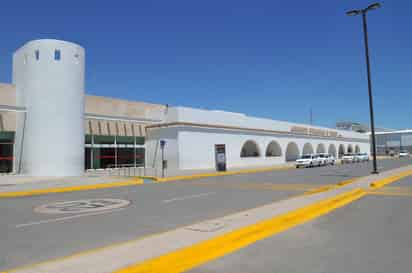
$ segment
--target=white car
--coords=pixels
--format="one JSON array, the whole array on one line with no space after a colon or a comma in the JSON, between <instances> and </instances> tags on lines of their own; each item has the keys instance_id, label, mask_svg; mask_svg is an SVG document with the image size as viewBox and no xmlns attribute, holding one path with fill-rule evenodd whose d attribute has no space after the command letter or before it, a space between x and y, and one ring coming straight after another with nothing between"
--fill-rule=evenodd
<instances>
[{"instance_id":1,"label":"white car","mask_svg":"<svg viewBox=\"0 0 412 273\"><path fill-rule=\"evenodd\" d=\"M369 161L369 155L366 153L359 153L354 156L354 160L357 162L365 162Z\"/></svg>"},{"instance_id":2,"label":"white car","mask_svg":"<svg viewBox=\"0 0 412 273\"><path fill-rule=\"evenodd\" d=\"M342 158L341 159L342 164L348 163L352 163L355 162L355 156L352 154L344 154Z\"/></svg>"},{"instance_id":3,"label":"white car","mask_svg":"<svg viewBox=\"0 0 412 273\"><path fill-rule=\"evenodd\" d=\"M399 156L400 158L403 157L409 157L410 155L408 151L404 150L403 150L399 152Z\"/></svg>"},{"instance_id":4,"label":"white car","mask_svg":"<svg viewBox=\"0 0 412 273\"><path fill-rule=\"evenodd\" d=\"M312 154L306 154L308 155L304 155L300 158L295 161L296 168L305 167L310 167L319 166L322 164L322 160L320 159L318 155Z\"/></svg>"},{"instance_id":5,"label":"white car","mask_svg":"<svg viewBox=\"0 0 412 273\"><path fill-rule=\"evenodd\" d=\"M331 155L326 153L322 153L320 154L319 155L319 156L322 161L322 165L333 165L335 164L335 160L334 156Z\"/></svg>"}]
</instances>

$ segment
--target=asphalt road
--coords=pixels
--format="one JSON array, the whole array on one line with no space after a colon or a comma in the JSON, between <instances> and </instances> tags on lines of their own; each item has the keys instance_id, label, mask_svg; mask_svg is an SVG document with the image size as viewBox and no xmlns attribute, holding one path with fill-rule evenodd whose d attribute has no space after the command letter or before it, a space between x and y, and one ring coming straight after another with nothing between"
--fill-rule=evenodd
<instances>
[{"instance_id":1,"label":"asphalt road","mask_svg":"<svg viewBox=\"0 0 412 273\"><path fill-rule=\"evenodd\" d=\"M193 273L242 272L268 273L276 272L283 273L345 273L349 272L364 273L386 273L390 272L403 273L410 273L412 269L412 239L410 235L412 224L412 178L408 177L388 187L378 195L372 194L317 219L262 241L189 271Z\"/></svg>"},{"instance_id":2,"label":"asphalt road","mask_svg":"<svg viewBox=\"0 0 412 273\"><path fill-rule=\"evenodd\" d=\"M361 163L340 166L303 169L207 178L166 183L153 184L79 192L55 194L9 199L0 199L0 271L19 266L48 260L87 250L137 238L146 235L160 232L255 207L300 194L307 190L327 184L334 184L340 181L369 174L370 164ZM35 213L33 207L59 201L69 201L95 198L112 198L130 200L131 204L126 208L101 212L97 214L72 214L68 215ZM405 165L412 164L412 160L405 159L401 160L387 160L379 161L382 170L391 169ZM293 241L289 244L300 245L301 241Z\"/></svg>"}]
</instances>

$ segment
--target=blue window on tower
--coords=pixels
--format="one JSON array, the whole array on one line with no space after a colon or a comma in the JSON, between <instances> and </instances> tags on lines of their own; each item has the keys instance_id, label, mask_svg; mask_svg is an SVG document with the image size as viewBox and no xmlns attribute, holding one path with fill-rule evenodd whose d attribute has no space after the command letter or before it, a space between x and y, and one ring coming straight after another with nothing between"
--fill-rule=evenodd
<instances>
[{"instance_id":1,"label":"blue window on tower","mask_svg":"<svg viewBox=\"0 0 412 273\"><path fill-rule=\"evenodd\" d=\"M56 60L60 60L61 58L61 51L59 50L55 50L54 55L54 59Z\"/></svg>"}]
</instances>

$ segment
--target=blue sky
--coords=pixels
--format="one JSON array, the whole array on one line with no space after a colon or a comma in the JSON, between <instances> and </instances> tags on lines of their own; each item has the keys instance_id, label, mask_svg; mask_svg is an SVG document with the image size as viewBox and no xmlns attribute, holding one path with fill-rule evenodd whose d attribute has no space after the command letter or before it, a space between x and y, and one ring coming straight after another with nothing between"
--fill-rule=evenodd
<instances>
[{"instance_id":1,"label":"blue sky","mask_svg":"<svg viewBox=\"0 0 412 273\"><path fill-rule=\"evenodd\" d=\"M369 123L367 88L361 18L344 16L345 10L367 6L372 2L361 0L331 1L324 0L314 1L265 1L221 0L195 1L191 0L133 1L6 1L1 5L0 28L0 82L11 82L11 54L28 40L43 38L63 39L79 43L87 49L86 91L91 94L158 103L242 112L252 115L299 122L309 122L309 109L313 108L315 125L333 126L337 120L351 120ZM405 0L383 2L382 9L370 12L368 18L377 126L393 128L412 127L410 118L412 114L411 70L412 58L412 36L410 32L412 2Z\"/></svg>"}]
</instances>

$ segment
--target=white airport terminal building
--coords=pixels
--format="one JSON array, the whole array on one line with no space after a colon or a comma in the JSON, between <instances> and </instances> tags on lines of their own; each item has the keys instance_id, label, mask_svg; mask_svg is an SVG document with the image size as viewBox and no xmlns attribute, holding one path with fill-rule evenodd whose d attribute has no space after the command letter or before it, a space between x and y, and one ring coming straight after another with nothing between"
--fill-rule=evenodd
<instances>
[{"instance_id":1,"label":"white airport terminal building","mask_svg":"<svg viewBox=\"0 0 412 273\"><path fill-rule=\"evenodd\" d=\"M126 166L158 170L162 168L162 157L167 163L167 172L216 170L218 162L224 162L227 169L270 166L294 160L303 154L314 153L329 153L337 157L347 152L371 152L368 134L248 116L244 114L221 111L215 111L130 101L89 95L85 95L85 51L81 46L68 42L48 39L29 42L15 52L13 56L13 78L11 84L0 84L0 171L37 176L75 176L82 175L86 169L116 168Z\"/></svg>"}]
</instances>

